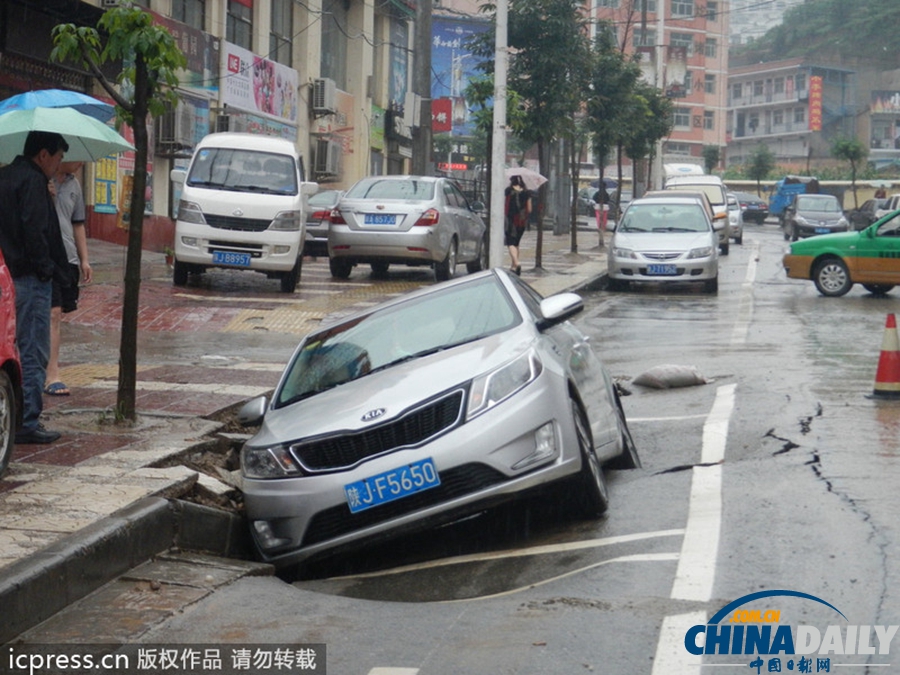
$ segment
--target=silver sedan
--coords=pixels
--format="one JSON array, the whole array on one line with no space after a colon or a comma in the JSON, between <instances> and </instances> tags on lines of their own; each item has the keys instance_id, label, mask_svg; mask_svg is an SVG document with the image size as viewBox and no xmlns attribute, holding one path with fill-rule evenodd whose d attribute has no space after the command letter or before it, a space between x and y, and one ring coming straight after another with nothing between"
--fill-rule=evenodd
<instances>
[{"instance_id":1,"label":"silver sedan","mask_svg":"<svg viewBox=\"0 0 900 675\"><path fill-rule=\"evenodd\" d=\"M328 251L332 276L346 279L356 264L369 264L376 275L385 275L392 264L433 266L437 281L453 278L458 263L465 263L470 273L486 268L485 224L478 212L481 204L470 204L454 181L441 177L405 176L392 175L363 178L347 191L332 212L328 238Z\"/></svg>"},{"instance_id":2,"label":"silver sedan","mask_svg":"<svg viewBox=\"0 0 900 675\"><path fill-rule=\"evenodd\" d=\"M576 514L598 517L607 509L608 494L602 465L631 469L640 465L615 385L584 336L568 319L584 308L579 295L565 293L544 299L519 278L497 268L423 289L324 327L300 342L270 401L262 397L246 403L238 418L244 425L262 425L241 451L241 464L246 510L255 542L263 559L282 567L404 531L450 521L552 483Z\"/></svg>"}]
</instances>

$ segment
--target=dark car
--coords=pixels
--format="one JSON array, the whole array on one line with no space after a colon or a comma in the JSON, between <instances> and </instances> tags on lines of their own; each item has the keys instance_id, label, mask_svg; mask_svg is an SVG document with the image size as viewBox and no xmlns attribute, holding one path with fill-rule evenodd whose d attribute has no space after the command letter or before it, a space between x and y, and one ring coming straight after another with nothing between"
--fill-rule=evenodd
<instances>
[{"instance_id":1,"label":"dark car","mask_svg":"<svg viewBox=\"0 0 900 675\"><path fill-rule=\"evenodd\" d=\"M770 213L767 202L758 196L751 193L743 192L733 192L740 204L744 222L753 222L762 225Z\"/></svg>"},{"instance_id":2,"label":"dark car","mask_svg":"<svg viewBox=\"0 0 900 675\"><path fill-rule=\"evenodd\" d=\"M827 194L798 194L784 213L784 239L795 241L804 237L848 231L849 225L838 200L835 196Z\"/></svg>"},{"instance_id":3,"label":"dark car","mask_svg":"<svg viewBox=\"0 0 900 675\"><path fill-rule=\"evenodd\" d=\"M884 209L888 200L884 198L866 200L859 208L848 211L847 217L853 229L857 231L863 230L876 221L880 217L879 210Z\"/></svg>"}]
</instances>

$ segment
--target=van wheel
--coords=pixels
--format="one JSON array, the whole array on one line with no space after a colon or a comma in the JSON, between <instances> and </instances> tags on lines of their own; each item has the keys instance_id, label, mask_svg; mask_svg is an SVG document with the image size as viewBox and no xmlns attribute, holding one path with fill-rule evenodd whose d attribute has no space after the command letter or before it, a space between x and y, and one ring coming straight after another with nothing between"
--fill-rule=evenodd
<instances>
[{"instance_id":1,"label":"van wheel","mask_svg":"<svg viewBox=\"0 0 900 675\"><path fill-rule=\"evenodd\" d=\"M341 258L329 258L329 266L331 274L333 277L341 279L346 279L350 276L353 264Z\"/></svg>"},{"instance_id":2,"label":"van wheel","mask_svg":"<svg viewBox=\"0 0 900 675\"><path fill-rule=\"evenodd\" d=\"M285 293L293 293L295 290L300 278L302 265L302 258L298 257L294 266L291 271L283 274L280 279L281 291Z\"/></svg>"},{"instance_id":3,"label":"van wheel","mask_svg":"<svg viewBox=\"0 0 900 675\"><path fill-rule=\"evenodd\" d=\"M175 259L173 267L173 284L176 286L182 286L186 285L188 277L188 265Z\"/></svg>"}]
</instances>

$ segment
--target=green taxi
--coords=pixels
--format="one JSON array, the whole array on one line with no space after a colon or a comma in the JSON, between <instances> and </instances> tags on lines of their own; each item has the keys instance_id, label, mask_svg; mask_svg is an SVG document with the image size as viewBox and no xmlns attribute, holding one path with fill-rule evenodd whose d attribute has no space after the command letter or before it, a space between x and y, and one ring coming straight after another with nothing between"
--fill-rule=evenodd
<instances>
[{"instance_id":1,"label":"green taxi","mask_svg":"<svg viewBox=\"0 0 900 675\"><path fill-rule=\"evenodd\" d=\"M783 264L788 277L813 281L818 291L824 296L835 297L846 294L855 283L862 284L865 289L874 294L884 294L900 283L900 211L894 211L862 231L818 235L791 244L789 252L784 255Z\"/></svg>"}]
</instances>

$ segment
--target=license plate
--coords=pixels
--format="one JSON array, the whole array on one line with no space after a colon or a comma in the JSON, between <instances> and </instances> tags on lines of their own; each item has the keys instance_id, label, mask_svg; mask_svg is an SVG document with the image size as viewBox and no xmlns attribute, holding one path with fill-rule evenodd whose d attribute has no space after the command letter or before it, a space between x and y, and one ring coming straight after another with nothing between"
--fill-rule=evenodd
<instances>
[{"instance_id":1,"label":"license plate","mask_svg":"<svg viewBox=\"0 0 900 675\"><path fill-rule=\"evenodd\" d=\"M365 214L364 219L364 224L377 225L392 225L396 224L396 215L392 214Z\"/></svg>"},{"instance_id":2,"label":"license plate","mask_svg":"<svg viewBox=\"0 0 900 675\"><path fill-rule=\"evenodd\" d=\"M213 251L213 263L227 265L245 267L250 267L252 256L248 253L242 253L223 251Z\"/></svg>"},{"instance_id":3,"label":"license plate","mask_svg":"<svg viewBox=\"0 0 900 675\"><path fill-rule=\"evenodd\" d=\"M440 485L440 479L431 457L351 483L344 486L345 494L351 512L355 513L414 494Z\"/></svg>"},{"instance_id":4,"label":"license plate","mask_svg":"<svg viewBox=\"0 0 900 675\"><path fill-rule=\"evenodd\" d=\"M649 264L647 270L649 275L677 275L677 269L675 265L667 264Z\"/></svg>"},{"instance_id":5,"label":"license plate","mask_svg":"<svg viewBox=\"0 0 900 675\"><path fill-rule=\"evenodd\" d=\"M814 230L816 234L826 234L831 232L832 231L828 228L824 227L818 227Z\"/></svg>"}]
</instances>

